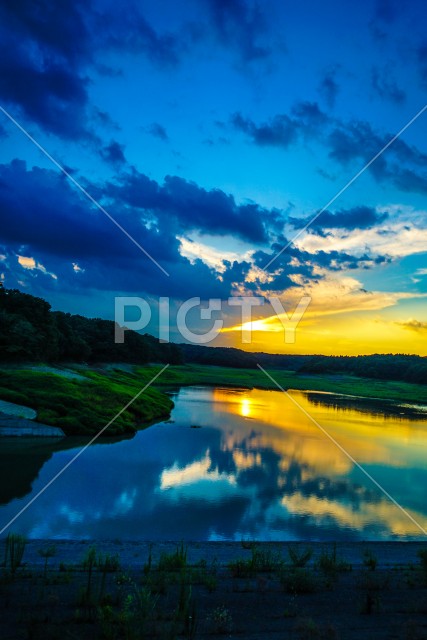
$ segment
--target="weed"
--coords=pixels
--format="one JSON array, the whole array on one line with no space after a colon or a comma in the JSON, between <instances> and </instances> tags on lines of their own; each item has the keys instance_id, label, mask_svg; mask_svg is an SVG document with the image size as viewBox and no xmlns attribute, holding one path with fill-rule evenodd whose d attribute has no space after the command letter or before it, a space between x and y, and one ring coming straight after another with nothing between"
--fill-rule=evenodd
<instances>
[{"instance_id":1,"label":"weed","mask_svg":"<svg viewBox=\"0 0 427 640\"><path fill-rule=\"evenodd\" d=\"M212 633L225 634L230 632L232 628L232 617L230 611L224 606L219 606L212 611L207 620L212 632Z\"/></svg>"},{"instance_id":2,"label":"weed","mask_svg":"<svg viewBox=\"0 0 427 640\"><path fill-rule=\"evenodd\" d=\"M15 574L16 570L22 565L22 561L27 542L25 537L22 535L9 533L6 540L5 557L4 565L6 568L9 564L11 575Z\"/></svg>"},{"instance_id":3,"label":"weed","mask_svg":"<svg viewBox=\"0 0 427 640\"><path fill-rule=\"evenodd\" d=\"M152 544L150 544L149 549L149 553L147 563L144 564L143 571L145 575L148 575L150 573L152 566Z\"/></svg>"},{"instance_id":4,"label":"weed","mask_svg":"<svg viewBox=\"0 0 427 640\"><path fill-rule=\"evenodd\" d=\"M254 573L254 569L251 560L247 559L248 560L242 559L237 559L229 562L228 567L231 573L232 577L237 578L248 578L252 577Z\"/></svg>"},{"instance_id":5,"label":"weed","mask_svg":"<svg viewBox=\"0 0 427 640\"><path fill-rule=\"evenodd\" d=\"M297 546L289 545L288 548L288 554L292 564L294 567L299 568L305 567L310 560L312 556L313 551L311 547L306 548L299 551Z\"/></svg>"},{"instance_id":6,"label":"weed","mask_svg":"<svg viewBox=\"0 0 427 640\"><path fill-rule=\"evenodd\" d=\"M92 546L87 550L86 556L83 561L83 567L87 572L87 583L86 588L81 594L81 604L84 604L88 606L92 604L92 581L93 571L96 565L97 559L97 554L96 547Z\"/></svg>"},{"instance_id":7,"label":"weed","mask_svg":"<svg viewBox=\"0 0 427 640\"><path fill-rule=\"evenodd\" d=\"M282 556L280 554L272 552L270 549L259 549L256 547L252 547L252 558L251 560L254 571L259 572L267 572L277 570L281 568L284 563Z\"/></svg>"},{"instance_id":8,"label":"weed","mask_svg":"<svg viewBox=\"0 0 427 640\"><path fill-rule=\"evenodd\" d=\"M283 569L279 575L280 582L285 590L289 593L297 594L314 593L319 587L319 582L316 575L311 571L302 567L295 567L289 570Z\"/></svg>"},{"instance_id":9,"label":"weed","mask_svg":"<svg viewBox=\"0 0 427 640\"><path fill-rule=\"evenodd\" d=\"M159 570L173 571L176 570L185 569L187 566L187 548L182 542L181 545L177 548L175 552L170 554L166 553L162 553L159 560L158 565Z\"/></svg>"},{"instance_id":10,"label":"weed","mask_svg":"<svg viewBox=\"0 0 427 640\"><path fill-rule=\"evenodd\" d=\"M370 549L366 549L363 554L363 563L366 568L372 571L376 569L378 561L377 558Z\"/></svg>"},{"instance_id":11,"label":"weed","mask_svg":"<svg viewBox=\"0 0 427 640\"><path fill-rule=\"evenodd\" d=\"M351 571L352 567L350 564L340 559L338 559L337 555L336 544L334 544L331 552L330 553L326 550L322 551L316 563L316 565L322 573L326 576L334 578L339 572Z\"/></svg>"},{"instance_id":12,"label":"weed","mask_svg":"<svg viewBox=\"0 0 427 640\"><path fill-rule=\"evenodd\" d=\"M46 547L38 550L38 554L43 558L45 559L44 570L44 579L46 582L47 575L48 559L56 555L56 546L52 545L53 546Z\"/></svg>"}]
</instances>

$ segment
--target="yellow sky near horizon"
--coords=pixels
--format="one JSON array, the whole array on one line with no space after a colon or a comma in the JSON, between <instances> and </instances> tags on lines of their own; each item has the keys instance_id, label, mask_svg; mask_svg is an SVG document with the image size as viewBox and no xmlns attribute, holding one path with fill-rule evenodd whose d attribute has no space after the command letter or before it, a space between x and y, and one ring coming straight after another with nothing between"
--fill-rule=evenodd
<instances>
[{"instance_id":1,"label":"yellow sky near horizon","mask_svg":"<svg viewBox=\"0 0 427 640\"><path fill-rule=\"evenodd\" d=\"M427 322L417 320L409 314L418 306L417 317L425 305L425 294L409 294L405 292L367 291L362 288L360 282L356 278L326 279L304 289L304 294L310 297L311 301L297 324L292 325L292 320L298 321L298 315L293 316L301 297L301 287L290 288L282 305L285 310L284 314L276 314L271 306L255 307L252 314L252 322L235 322L222 329L218 343L251 351L263 351L275 353L342 355L365 355L375 353L405 353L427 356ZM295 342L285 342L285 329L295 326ZM250 342L244 342L243 335L250 336Z\"/></svg>"},{"instance_id":2,"label":"yellow sky near horizon","mask_svg":"<svg viewBox=\"0 0 427 640\"><path fill-rule=\"evenodd\" d=\"M242 343L241 336L242 325L237 325L223 330L222 336L227 336L227 346L232 346L249 351L262 351L274 353L314 354L337 355L368 355L374 353L403 353L427 356L427 333L426 329L418 330L402 325L395 321L384 319L377 315L367 318L360 311L342 316L324 317L301 320L295 331L295 340L294 344L285 342L285 331L279 319L274 316L256 322L252 331L250 343Z\"/></svg>"}]
</instances>

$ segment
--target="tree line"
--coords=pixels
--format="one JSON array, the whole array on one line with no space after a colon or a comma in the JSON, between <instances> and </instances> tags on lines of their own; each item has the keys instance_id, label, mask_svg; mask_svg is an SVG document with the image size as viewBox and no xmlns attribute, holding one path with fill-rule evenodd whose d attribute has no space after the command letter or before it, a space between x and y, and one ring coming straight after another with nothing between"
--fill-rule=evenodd
<instances>
[{"instance_id":1,"label":"tree line","mask_svg":"<svg viewBox=\"0 0 427 640\"><path fill-rule=\"evenodd\" d=\"M92 319L59 311L52 311L49 303L42 299L17 290L0 288L0 362L115 362L142 363L155 362L177 364L182 363L182 353L177 345L161 343L149 334L142 335L132 331L127 331L124 343L119 345L114 342L115 325L113 321L96 318Z\"/></svg>"},{"instance_id":2,"label":"tree line","mask_svg":"<svg viewBox=\"0 0 427 640\"><path fill-rule=\"evenodd\" d=\"M0 288L0 362L126 362L140 364L151 362L175 364L189 363L219 366L256 369L258 363L265 368L284 369L303 374L327 374L350 375L389 380L427 384L427 358L415 355L397 354L379 354L360 356L288 355L247 352L236 348L214 347L186 344L161 343L151 335L126 331L124 344L114 344L115 323L111 320L92 319L59 311L52 311L49 302L17 290Z\"/></svg>"}]
</instances>

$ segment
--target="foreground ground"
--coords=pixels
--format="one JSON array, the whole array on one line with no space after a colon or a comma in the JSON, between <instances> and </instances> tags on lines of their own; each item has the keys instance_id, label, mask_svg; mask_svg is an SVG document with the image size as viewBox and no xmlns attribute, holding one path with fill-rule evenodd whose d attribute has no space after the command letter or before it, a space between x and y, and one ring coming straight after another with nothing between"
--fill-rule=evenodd
<instances>
[{"instance_id":1,"label":"foreground ground","mask_svg":"<svg viewBox=\"0 0 427 640\"><path fill-rule=\"evenodd\" d=\"M0 571L0 636L3 640L18 638L43 639L60 638L93 639L185 638L304 639L316 638L421 640L427 638L427 566L418 555L426 547L417 543L355 543L351 544L313 543L193 543L188 546L170 543L121 543L57 542L33 541L25 547L21 567L18 561L21 541L17 539L9 543L5 565Z\"/></svg>"}]
</instances>

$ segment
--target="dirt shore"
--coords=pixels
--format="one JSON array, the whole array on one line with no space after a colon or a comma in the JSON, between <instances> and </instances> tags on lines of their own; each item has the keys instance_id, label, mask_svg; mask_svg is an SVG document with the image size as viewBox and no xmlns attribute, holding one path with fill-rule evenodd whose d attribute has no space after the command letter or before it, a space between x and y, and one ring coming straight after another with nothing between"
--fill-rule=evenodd
<instances>
[{"instance_id":1,"label":"dirt shore","mask_svg":"<svg viewBox=\"0 0 427 640\"><path fill-rule=\"evenodd\" d=\"M53 541L33 540L27 543L21 565L13 567L9 554L0 570L0 637L4 640L27 638L33 640L98 639L102 640L156 638L167 640L238 638L250 640L319 639L366 640L427 640L427 553L424 565L418 554L427 544L394 542L366 543L270 543L196 542L185 544L171 542L83 541Z\"/></svg>"}]
</instances>

